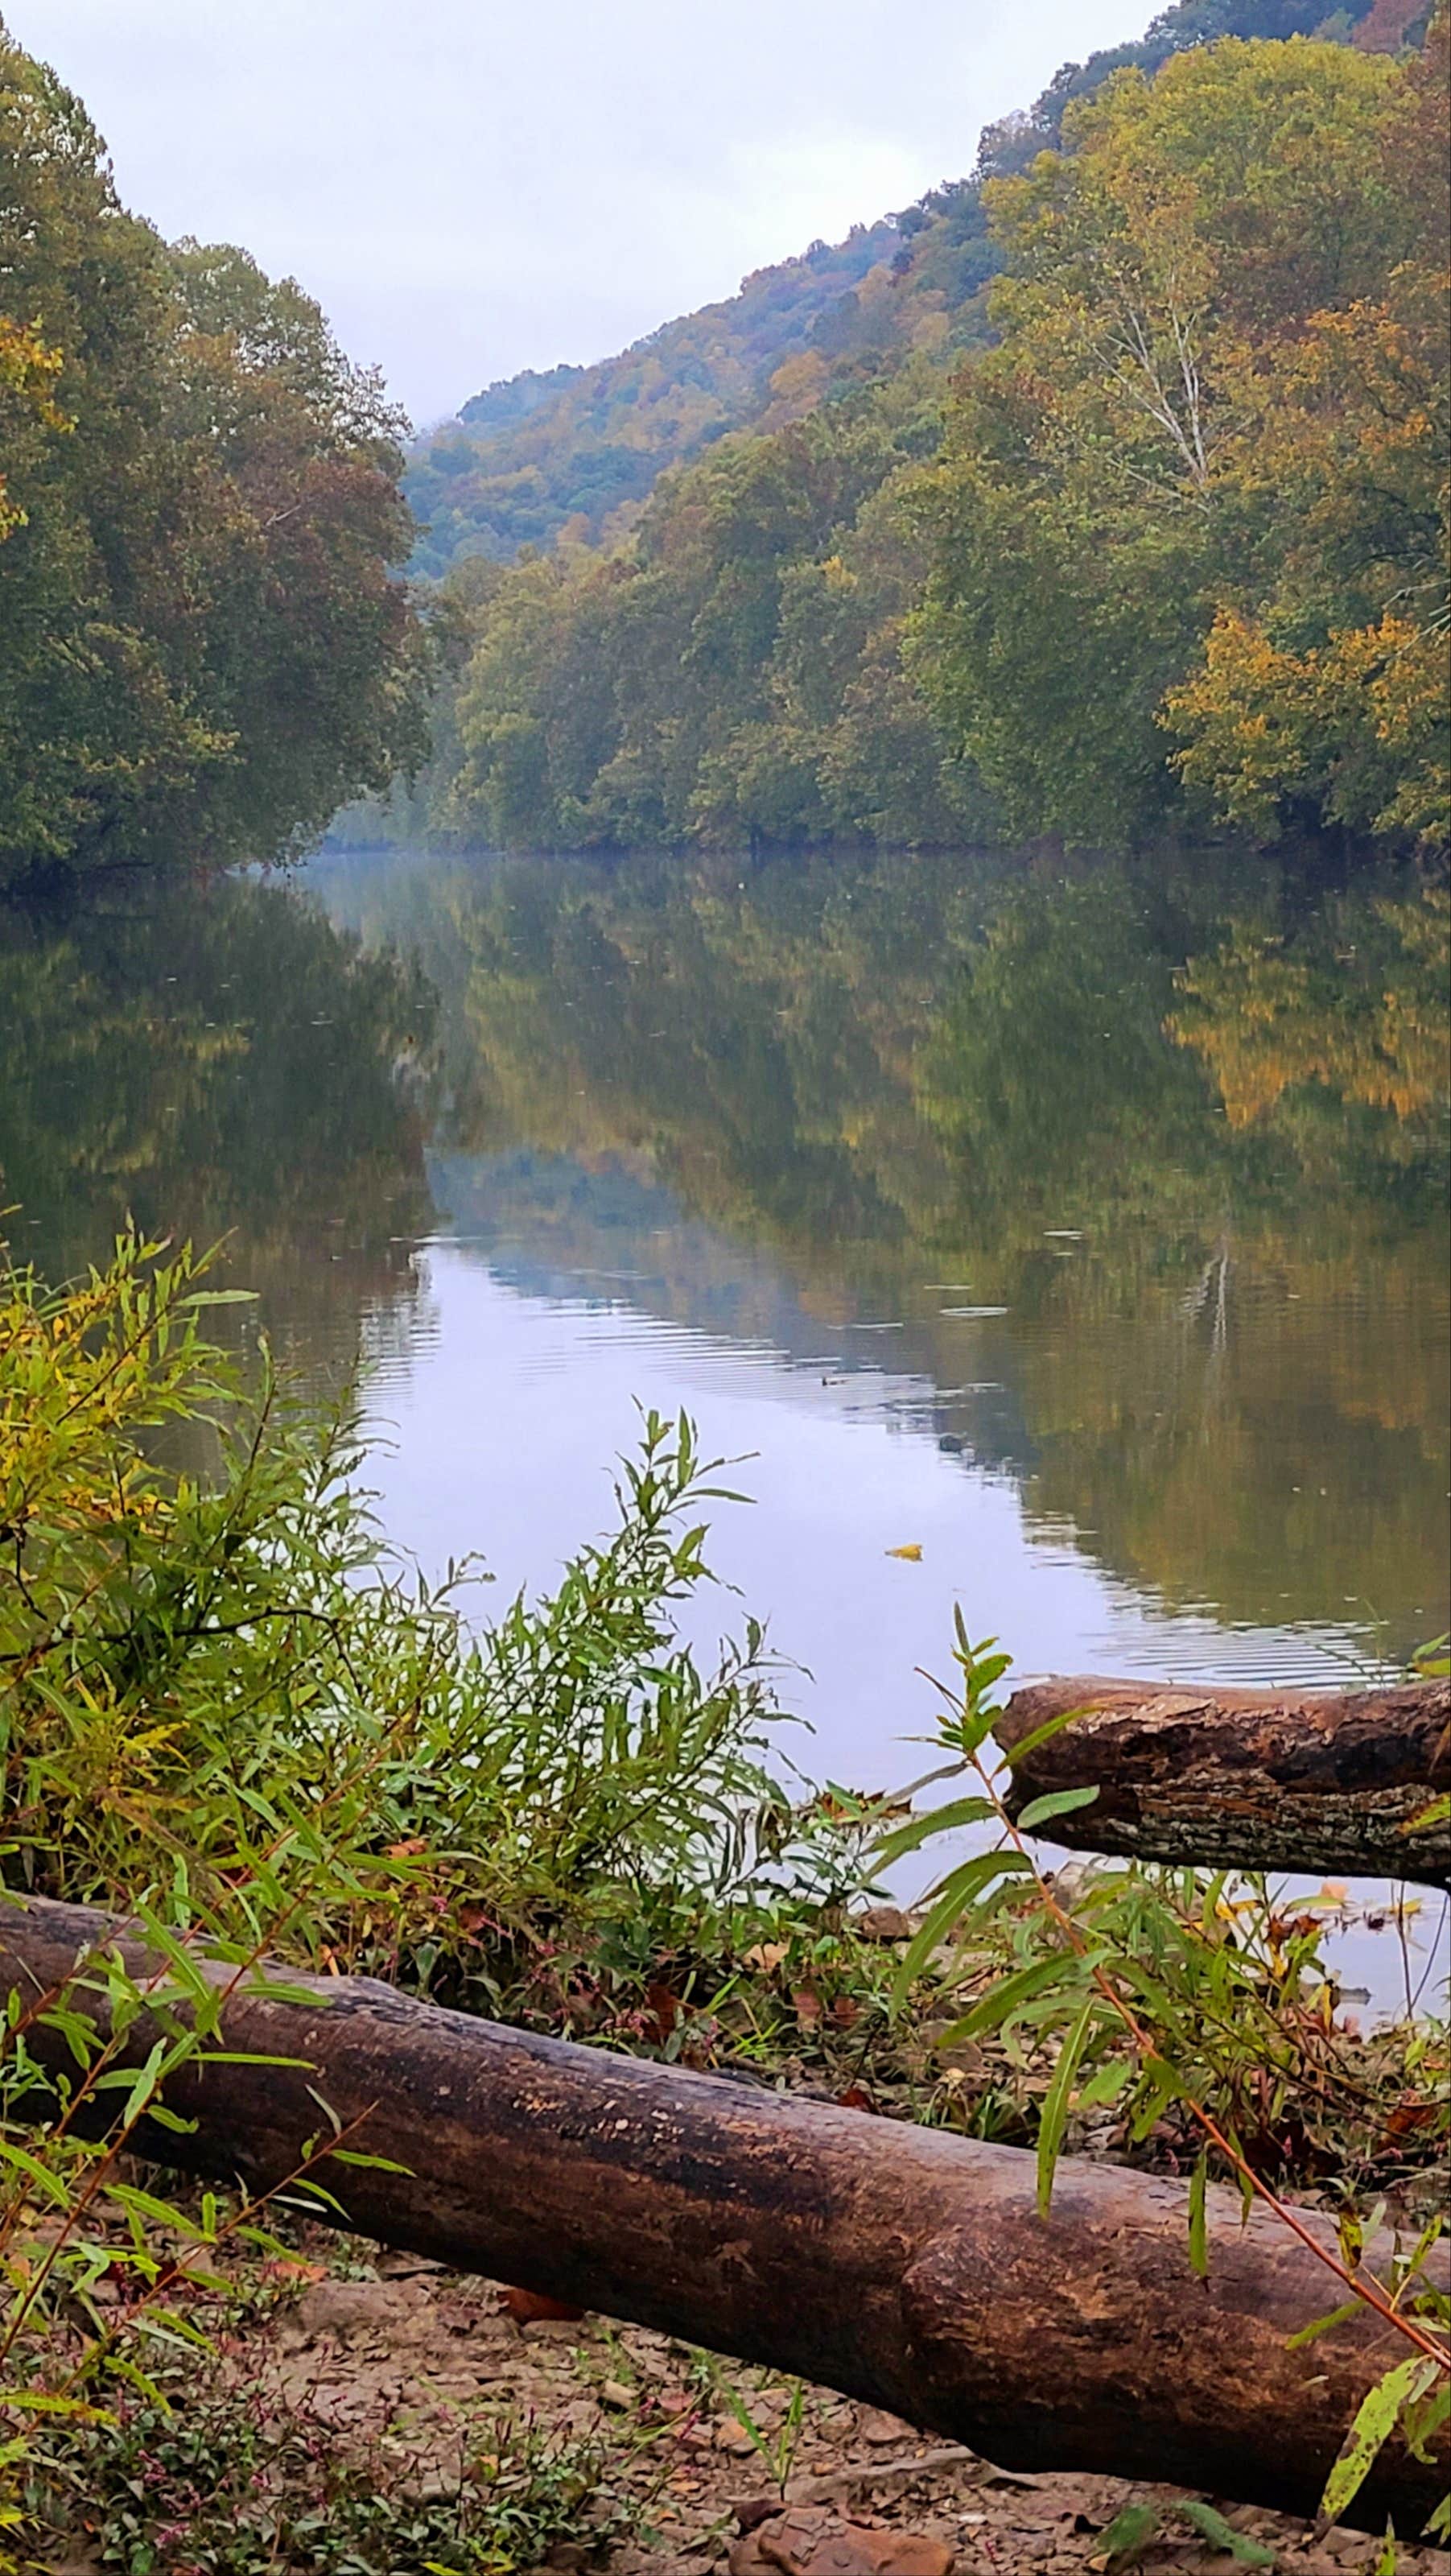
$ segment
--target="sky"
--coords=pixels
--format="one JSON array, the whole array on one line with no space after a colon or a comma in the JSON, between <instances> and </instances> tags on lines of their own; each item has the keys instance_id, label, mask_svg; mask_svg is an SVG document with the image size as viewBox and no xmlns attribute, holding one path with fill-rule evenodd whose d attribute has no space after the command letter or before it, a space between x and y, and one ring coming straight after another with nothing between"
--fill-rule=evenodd
<instances>
[{"instance_id":1,"label":"sky","mask_svg":"<svg viewBox=\"0 0 1451 2576\"><path fill-rule=\"evenodd\" d=\"M79 91L110 146L122 199L168 234L242 242L271 272L293 274L321 301L353 358L377 365L418 424L444 417L484 384L522 369L604 357L675 315L734 292L743 274L910 202L933 183L969 170L982 124L1032 100L1062 61L1141 33L1155 0L417 0L410 10L391 0L0 0L11 33Z\"/></svg>"}]
</instances>

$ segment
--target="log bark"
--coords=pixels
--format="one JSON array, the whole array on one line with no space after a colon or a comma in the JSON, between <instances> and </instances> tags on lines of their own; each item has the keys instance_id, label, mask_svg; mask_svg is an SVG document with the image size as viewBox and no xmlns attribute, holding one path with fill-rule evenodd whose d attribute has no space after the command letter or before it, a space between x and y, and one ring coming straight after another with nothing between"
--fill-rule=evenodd
<instances>
[{"instance_id":1,"label":"log bark","mask_svg":"<svg viewBox=\"0 0 1451 2576\"><path fill-rule=\"evenodd\" d=\"M1297 2351L1288 2337L1340 2304L1341 2285L1272 2215L1242 2220L1236 2195L1210 2192L1208 2279L1189 2266L1184 2188L1082 2159L1064 2160L1048 2217L1036 2212L1034 2158L1014 2150L510 2030L422 2003L365 1979L300 1977L283 1970L299 2001L241 1986L223 2004L224 2045L301 2064L192 2064L173 2080L166 2099L196 2127L138 2139L157 2161L267 2189L293 2173L324 2096L360 2147L408 2166L406 2173L328 2164L323 2175L341 2223L376 2239L806 2377L962 2441L1008 2468L1082 2468L1173 2481L1308 2514L1366 2388L1409 2348L1395 2329L1366 2309ZM105 1991L73 1980L77 1958L114 1944L138 1976L156 1965L107 1915L32 1899L0 1908L0 1987L32 2000L65 1986L104 2033ZM1367 2526L1417 2529L1439 2493L1440 2473L1391 2443L1356 2505ZM64 2040L37 2021L30 2048L67 2063ZM121 2045L128 2063L147 2050L153 2026L144 2014ZM1309 2222L1328 2247L1335 2231L1318 2217Z\"/></svg>"},{"instance_id":2,"label":"log bark","mask_svg":"<svg viewBox=\"0 0 1451 2576\"><path fill-rule=\"evenodd\" d=\"M1044 1824L1045 1836L1071 1847L1170 1863L1407 1879L1444 1888L1451 1877L1451 1836L1445 1827L1409 1834L1404 1827L1451 1786L1451 1682L1433 1681L1355 1692L1212 1690L1084 1676L1044 1680L1015 1692L994 1731L1007 1756L1051 1718L1071 1709L1085 1712L1015 1765L1007 1806L1016 1819L1036 1797L1066 1788L1097 1787L1094 1803Z\"/></svg>"}]
</instances>

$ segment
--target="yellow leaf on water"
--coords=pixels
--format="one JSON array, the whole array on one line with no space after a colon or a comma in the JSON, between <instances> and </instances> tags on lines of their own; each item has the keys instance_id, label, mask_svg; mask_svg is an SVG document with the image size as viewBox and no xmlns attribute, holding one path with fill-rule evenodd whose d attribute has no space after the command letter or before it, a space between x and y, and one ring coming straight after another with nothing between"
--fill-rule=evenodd
<instances>
[{"instance_id":1,"label":"yellow leaf on water","mask_svg":"<svg viewBox=\"0 0 1451 2576\"><path fill-rule=\"evenodd\" d=\"M889 1549L885 1552L890 1557L916 1563L922 1561L923 1549L919 1543L909 1543Z\"/></svg>"}]
</instances>

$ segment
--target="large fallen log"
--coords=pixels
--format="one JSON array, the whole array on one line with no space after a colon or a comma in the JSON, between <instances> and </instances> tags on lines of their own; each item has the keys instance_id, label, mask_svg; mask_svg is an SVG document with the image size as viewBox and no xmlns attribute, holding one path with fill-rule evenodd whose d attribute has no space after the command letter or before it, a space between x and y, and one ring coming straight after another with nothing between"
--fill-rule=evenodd
<instances>
[{"instance_id":1,"label":"large fallen log","mask_svg":"<svg viewBox=\"0 0 1451 2576\"><path fill-rule=\"evenodd\" d=\"M1436 1680L1357 1692L1214 1690L1088 1676L1044 1680L1017 1691L993 1730L1008 1757L1050 1719L1072 1709L1085 1712L1015 1763L1008 1810L1016 1817L1038 1796L1065 1789L1096 1787L1093 1803L1053 1819L1042 1828L1053 1840L1076 1848L1172 1863L1409 1879L1445 1888L1451 1875L1451 1834L1444 1825L1410 1833L1405 1829L1451 1786L1451 1683Z\"/></svg>"},{"instance_id":2,"label":"large fallen log","mask_svg":"<svg viewBox=\"0 0 1451 2576\"><path fill-rule=\"evenodd\" d=\"M358 2146L410 2170L327 2164L339 2221L373 2238L821 2382L963 2441L1008 2468L1087 2468L1175 2481L1308 2514L1365 2390L1409 2349L1396 2327L1365 2309L1296 2351L1289 2336L1339 2305L1342 2287L1271 2213L1242 2222L1237 2197L1211 2191L1209 2277L1190 2268L1183 2188L1076 2158L1061 2165L1050 2216L1038 2215L1030 2154L505 2029L410 1999L367 1979L298 1978L299 2002L240 1987L222 2007L225 2046L302 2063L190 2065L168 2086L167 2103L197 2125L137 2135L157 2161L268 2188L293 2174L324 2097ZM115 1940L115 1921L91 1910L32 1900L0 1907L0 1987L31 1999L71 1981L78 1955ZM1440 2476L1393 2441L1357 2501L1367 2525L1417 2529L1439 2494ZM103 2034L108 2007L99 1981L70 1989ZM120 2043L127 2063L142 2058L154 2033L144 2014ZM30 2030L31 2051L69 2064L64 2038ZM119 1941L133 1975L157 1968L139 1945ZM1389 2260L1385 2242L1367 2249L1368 2265ZM1334 2228L1308 2221L1327 2248Z\"/></svg>"}]
</instances>

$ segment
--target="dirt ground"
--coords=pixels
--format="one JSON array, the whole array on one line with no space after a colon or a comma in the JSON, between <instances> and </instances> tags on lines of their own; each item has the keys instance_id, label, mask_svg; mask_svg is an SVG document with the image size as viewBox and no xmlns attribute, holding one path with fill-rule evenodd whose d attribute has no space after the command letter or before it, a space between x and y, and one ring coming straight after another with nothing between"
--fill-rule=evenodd
<instances>
[{"instance_id":1,"label":"dirt ground","mask_svg":"<svg viewBox=\"0 0 1451 2576\"><path fill-rule=\"evenodd\" d=\"M1100 2576L1107 2562L1101 2536L1127 2502L1156 2493L1098 2476L1016 2476L821 2389L803 2390L761 2371L716 2364L660 2335L594 2318L517 2318L497 2288L417 2259L358 2249L344 2271L301 2261L273 2304L224 2340L216 2369L374 2463L377 2477L438 2496L468 2473L468 2460L508 2442L511 2427L590 2445L594 2464L584 2522L610 2534L593 2550L586 2537L558 2544L543 2564L552 2570L602 2569L610 2575L771 2576L776 2568L905 2570L908 2576ZM1378 2543L1339 2531L1316 2543L1301 2524L1225 2504L1234 2529L1272 2549L1281 2576L1370 2576L1382 2563ZM1135 2564L1148 2576L1228 2576L1237 2560L1166 2518L1164 2532ZM1395 2576L1449 2576L1445 2552L1401 2547ZM81 2576L100 2562L83 2545L64 2576ZM783 2500L809 2510L788 2527L777 2520ZM909 2533L925 2544L915 2554L900 2547Z\"/></svg>"}]
</instances>

